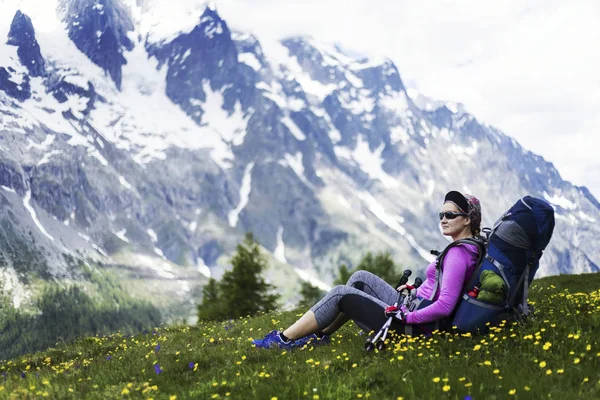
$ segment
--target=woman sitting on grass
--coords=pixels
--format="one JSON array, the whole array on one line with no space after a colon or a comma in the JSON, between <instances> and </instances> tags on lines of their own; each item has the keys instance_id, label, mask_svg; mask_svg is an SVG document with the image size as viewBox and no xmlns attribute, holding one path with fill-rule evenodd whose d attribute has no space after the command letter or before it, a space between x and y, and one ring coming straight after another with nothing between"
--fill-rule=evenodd
<instances>
[{"instance_id":1,"label":"woman sitting on grass","mask_svg":"<svg viewBox=\"0 0 600 400\"><path fill-rule=\"evenodd\" d=\"M335 287L298 320L283 332L274 330L261 339L252 341L257 348L289 348L300 347L312 340L314 344L327 343L330 335L352 318L364 331L378 330L387 320L384 310L397 301L399 291L404 289L405 285L395 288L377 276L367 271L357 271L351 276L346 285L339 285ZM462 293L463 287L474 271L478 258L478 248L475 244L461 243L448 251L444 259L444 268L440 288L429 305L410 312L403 306L404 319L395 321L391 329L401 334L415 335L429 333L438 328L438 324L451 315ZM446 194L442 208L439 214L442 233L454 241L480 235L481 209L479 200L473 196L455 191L451 191ZM417 290L417 298L429 299L436 289L436 262L434 261L426 268L426 280Z\"/></svg>"}]
</instances>

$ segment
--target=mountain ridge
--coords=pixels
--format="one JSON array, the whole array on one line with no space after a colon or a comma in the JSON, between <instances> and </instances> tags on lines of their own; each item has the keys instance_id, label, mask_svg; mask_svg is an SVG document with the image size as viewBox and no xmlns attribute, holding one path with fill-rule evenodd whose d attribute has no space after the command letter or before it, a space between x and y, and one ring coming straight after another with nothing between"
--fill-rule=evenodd
<instances>
[{"instance_id":1,"label":"mountain ridge","mask_svg":"<svg viewBox=\"0 0 600 400\"><path fill-rule=\"evenodd\" d=\"M0 47L0 86L0 197L7 205L1 216L16 208L30 223L10 222L17 232L32 229L36 247L55 255L47 267L54 278L67 269L59 254L67 253L109 264L114 253L135 260L138 254L151 257L138 267L152 271L153 258L179 287L192 272L197 286L209 275L219 277L244 232L252 231L276 265L298 276L291 280L312 279L325 287L333 281L339 263L356 264L363 252L391 250L405 265L425 267L429 248L442 246L447 242L432 227L439 225L434 214L445 191L455 188L481 197L486 226L520 197L529 193L552 203L557 213L557 232L543 260L540 275L598 271L600 256L595 249L600 205L587 190L563 181L553 165L494 128L478 122L463 106L410 97L392 60L354 59L336 47L298 36L265 46L254 36L231 31L214 7L204 8L194 28L170 39L151 42L142 33L140 16L120 2L80 1L76 4L91 12L130 17L113 19L124 26L107 25L122 37L107 48L77 45L78 38L92 38L96 23L107 19L78 17L61 32L36 34L46 67L42 76L28 73L10 42ZM25 100L9 88L29 79L32 93ZM192 295L199 287L191 287L183 295L173 288L174 303ZM5 247L0 246L8 270L12 267ZM275 283L288 286L287 278L280 276ZM73 22L81 34L72 36Z\"/></svg>"}]
</instances>

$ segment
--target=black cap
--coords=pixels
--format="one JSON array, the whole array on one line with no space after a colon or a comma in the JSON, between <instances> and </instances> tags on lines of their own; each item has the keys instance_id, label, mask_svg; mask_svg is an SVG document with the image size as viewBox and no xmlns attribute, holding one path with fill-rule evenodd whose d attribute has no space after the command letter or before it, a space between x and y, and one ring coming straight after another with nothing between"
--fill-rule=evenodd
<instances>
[{"instance_id":1,"label":"black cap","mask_svg":"<svg viewBox=\"0 0 600 400\"><path fill-rule=\"evenodd\" d=\"M446 194L444 201L444 203L447 202L451 202L457 206L463 213L468 214L469 212L469 204L467 200L464 195L457 191L451 191Z\"/></svg>"}]
</instances>

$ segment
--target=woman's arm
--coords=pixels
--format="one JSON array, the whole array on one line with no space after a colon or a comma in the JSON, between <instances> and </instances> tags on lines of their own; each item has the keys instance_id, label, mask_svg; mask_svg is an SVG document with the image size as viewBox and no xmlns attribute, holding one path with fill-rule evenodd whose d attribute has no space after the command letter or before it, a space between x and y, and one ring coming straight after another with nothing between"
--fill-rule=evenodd
<instances>
[{"instance_id":1,"label":"woman's arm","mask_svg":"<svg viewBox=\"0 0 600 400\"><path fill-rule=\"evenodd\" d=\"M425 323L434 321L450 315L456 306L462 292L468 268L476 262L476 254L471 253L463 244L450 249L444 259L443 273L442 278L439 296L437 300L427 307L408 313L405 318L406 323L411 324Z\"/></svg>"}]
</instances>

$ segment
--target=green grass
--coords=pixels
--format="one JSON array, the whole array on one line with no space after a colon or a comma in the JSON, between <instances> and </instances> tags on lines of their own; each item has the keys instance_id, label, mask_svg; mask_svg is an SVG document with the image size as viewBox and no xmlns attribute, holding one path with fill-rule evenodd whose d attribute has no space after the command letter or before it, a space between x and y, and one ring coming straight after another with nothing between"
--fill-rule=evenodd
<instances>
[{"instance_id":1,"label":"green grass","mask_svg":"<svg viewBox=\"0 0 600 400\"><path fill-rule=\"evenodd\" d=\"M398 399L465 399L467 395L474 399L600 399L600 345L596 335L600 321L600 273L575 276L561 276L537 280L530 294L536 308L536 317L525 324L505 326L484 336L435 335L431 338L400 338L384 352L365 353L363 349L364 338L354 324L348 324L336 334L331 345L288 351L254 349L248 340L261 337L272 329L286 327L298 316L297 312L276 313L221 323L202 323L193 327L173 327L134 337L117 334L109 337L94 337L1 363L0 394L1 398L105 399L109 398L198 399L224 398L241 399ZM163 371L156 374L155 365Z\"/></svg>"}]
</instances>

